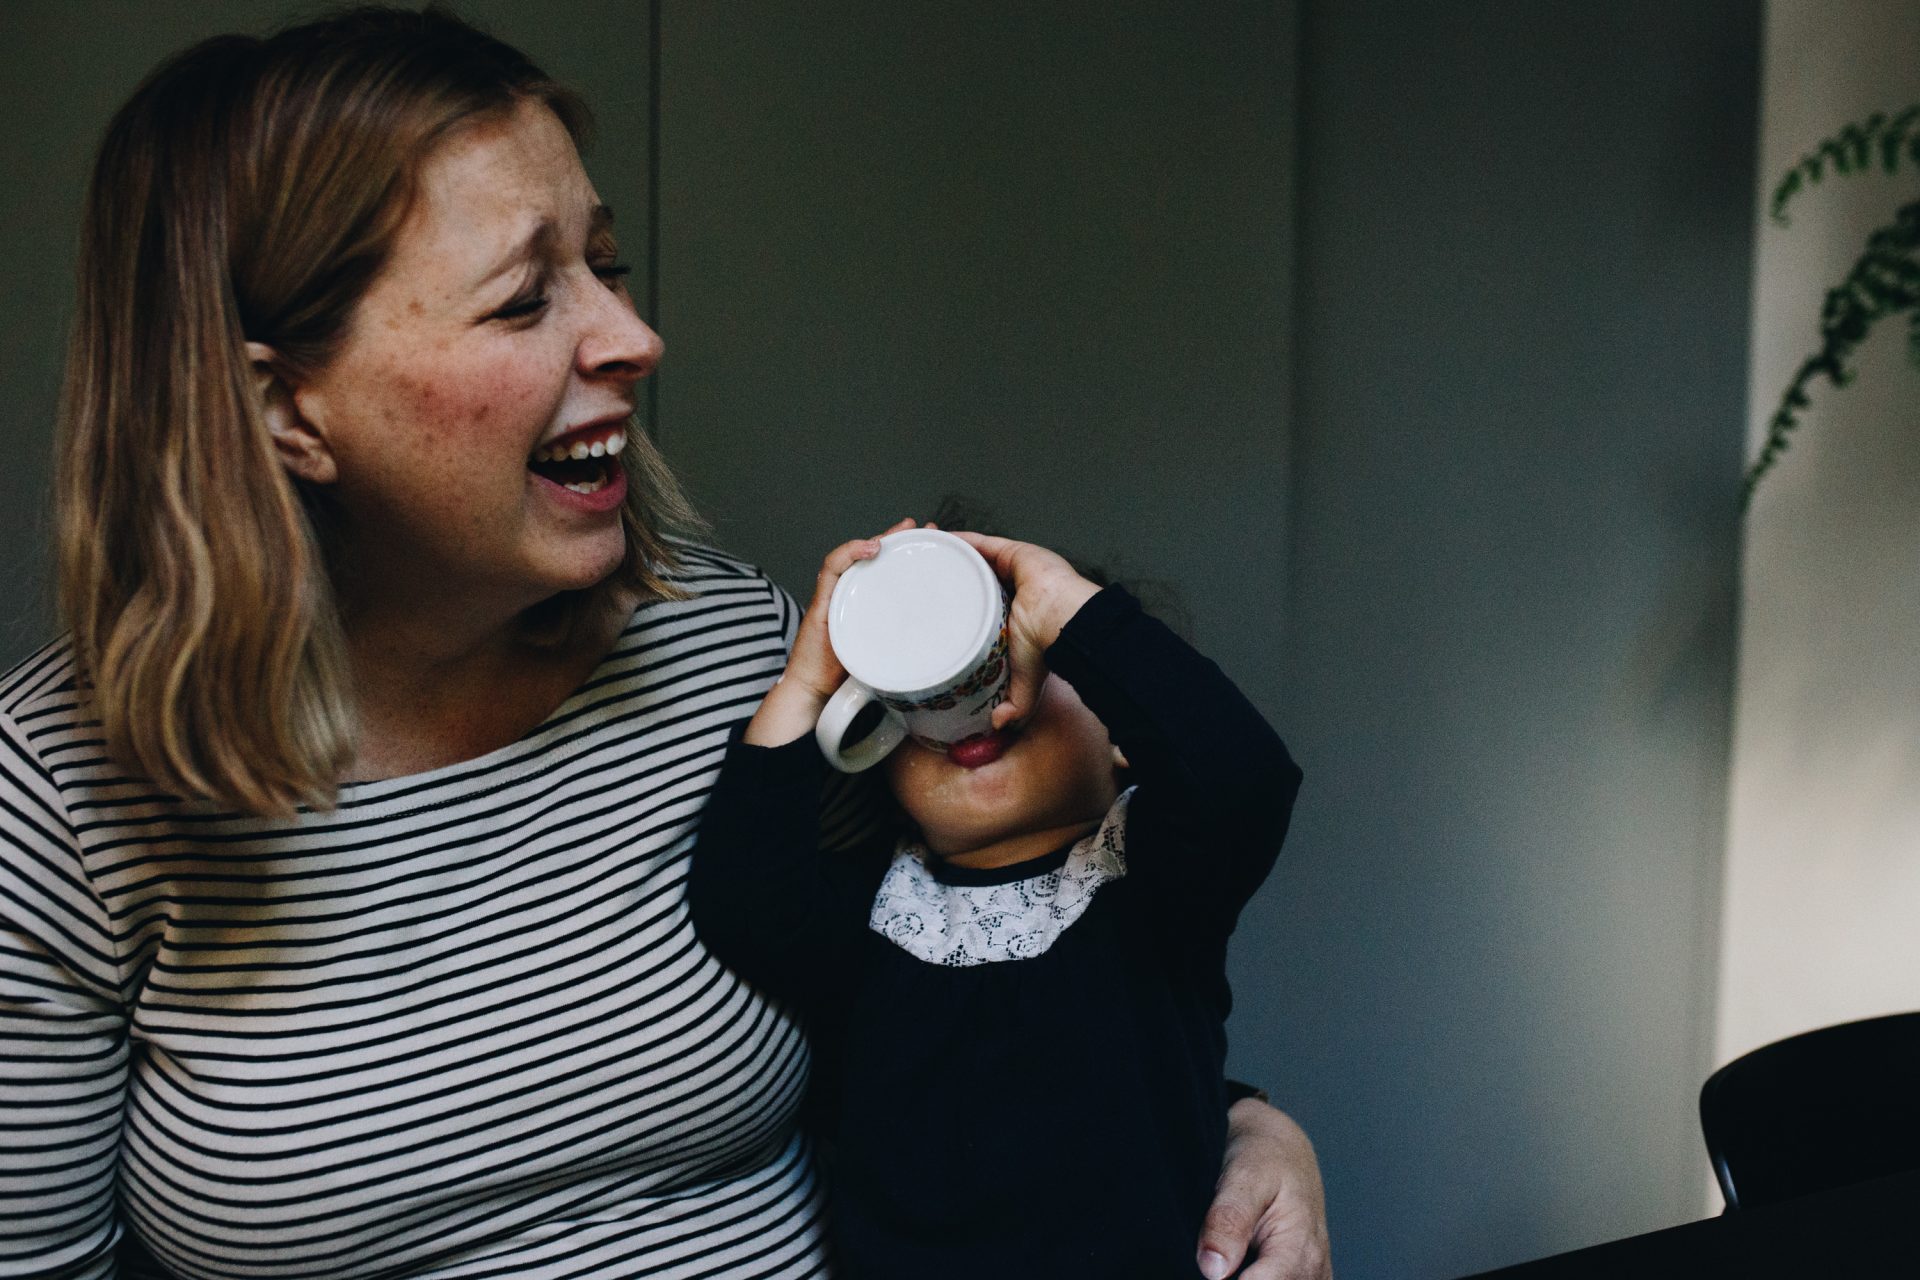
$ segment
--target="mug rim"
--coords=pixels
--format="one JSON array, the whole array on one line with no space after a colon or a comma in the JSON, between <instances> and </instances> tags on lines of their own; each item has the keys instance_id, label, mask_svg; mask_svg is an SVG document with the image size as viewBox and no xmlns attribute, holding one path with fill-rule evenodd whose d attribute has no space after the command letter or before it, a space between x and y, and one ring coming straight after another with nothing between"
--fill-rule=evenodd
<instances>
[{"instance_id":1,"label":"mug rim","mask_svg":"<svg viewBox=\"0 0 1920 1280\"><path fill-rule=\"evenodd\" d=\"M988 599L997 600L999 607L987 610L965 654L950 670L918 689L903 690L869 680L845 660L836 636L837 624L843 612L843 587L874 560L856 562L841 576L829 601L827 622L830 644L849 677L877 696L913 701L941 692L963 678L991 655L995 635L1005 626L1006 608L1005 592L987 559L966 541L940 529L916 528L889 534L879 539L883 556L888 545L901 540L933 541L962 549L976 575L987 588Z\"/></svg>"}]
</instances>

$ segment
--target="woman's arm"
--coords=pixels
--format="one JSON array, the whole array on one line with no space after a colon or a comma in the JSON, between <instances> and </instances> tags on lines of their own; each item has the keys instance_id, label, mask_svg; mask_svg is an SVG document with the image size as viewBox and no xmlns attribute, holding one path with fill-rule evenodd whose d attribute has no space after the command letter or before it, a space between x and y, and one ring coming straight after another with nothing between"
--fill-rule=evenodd
<instances>
[{"instance_id":1,"label":"woman's arm","mask_svg":"<svg viewBox=\"0 0 1920 1280\"><path fill-rule=\"evenodd\" d=\"M1244 1098L1231 1106L1225 1163L1202 1231L1197 1260L1201 1274L1213 1280L1230 1275L1245 1261L1243 1280L1331 1280L1331 1258L1322 1182L1313 1146L1302 1129L1286 1114L1255 1098Z\"/></svg>"},{"instance_id":2,"label":"woman's arm","mask_svg":"<svg viewBox=\"0 0 1920 1280\"><path fill-rule=\"evenodd\" d=\"M59 794L10 719L0 714L0 1150L6 1153L0 1183L0 1268L10 1275L95 1280L115 1275L114 1250L120 1229L113 1193L128 1075L128 1045L113 939L106 913L86 876Z\"/></svg>"}]
</instances>

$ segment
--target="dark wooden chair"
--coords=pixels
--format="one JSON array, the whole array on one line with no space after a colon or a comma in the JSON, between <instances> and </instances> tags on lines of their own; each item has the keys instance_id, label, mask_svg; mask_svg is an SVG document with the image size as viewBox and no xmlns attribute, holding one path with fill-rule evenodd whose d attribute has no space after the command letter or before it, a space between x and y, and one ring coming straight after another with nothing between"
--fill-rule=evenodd
<instances>
[{"instance_id":1,"label":"dark wooden chair","mask_svg":"<svg viewBox=\"0 0 1920 1280\"><path fill-rule=\"evenodd\" d=\"M1857 1021L1816 1030L1763 1046L1720 1068L1704 1084L1699 1101L1708 1154L1729 1210L1767 1204L1920 1167L1920 1012Z\"/></svg>"}]
</instances>

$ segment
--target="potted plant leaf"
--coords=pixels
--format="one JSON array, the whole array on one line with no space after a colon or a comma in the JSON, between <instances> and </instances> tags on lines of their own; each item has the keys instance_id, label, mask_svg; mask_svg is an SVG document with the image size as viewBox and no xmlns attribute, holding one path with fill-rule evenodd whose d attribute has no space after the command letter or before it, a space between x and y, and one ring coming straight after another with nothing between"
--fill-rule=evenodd
<instances>
[{"instance_id":1,"label":"potted plant leaf","mask_svg":"<svg viewBox=\"0 0 1920 1280\"><path fill-rule=\"evenodd\" d=\"M1906 317L1909 356L1920 366L1920 198L1897 207L1891 220L1871 233L1863 251L1841 283L1827 292L1820 321L1820 348L1805 359L1784 392L1770 422L1764 446L1745 474L1741 497L1742 510L1751 502L1756 485L1787 447L1802 411L1810 404L1810 384L1822 377L1837 387L1847 385L1854 373L1848 362L1869 333L1890 317ZM1895 114L1877 113L1825 139L1786 174L1771 196L1770 215L1777 224L1788 225L1786 206L1799 193L1828 174L1849 175L1880 169L1892 175L1903 163L1920 169L1920 102Z\"/></svg>"}]
</instances>

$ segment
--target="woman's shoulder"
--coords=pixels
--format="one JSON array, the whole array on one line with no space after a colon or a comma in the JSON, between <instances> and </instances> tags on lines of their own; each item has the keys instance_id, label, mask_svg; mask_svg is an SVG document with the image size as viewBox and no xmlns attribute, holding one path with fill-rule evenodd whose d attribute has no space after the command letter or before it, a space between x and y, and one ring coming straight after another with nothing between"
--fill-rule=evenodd
<instances>
[{"instance_id":1,"label":"woman's shoulder","mask_svg":"<svg viewBox=\"0 0 1920 1280\"><path fill-rule=\"evenodd\" d=\"M6 727L8 738L18 738L21 750L90 724L78 680L78 669L71 638L63 635L23 658L0 676L0 724Z\"/></svg>"},{"instance_id":2,"label":"woman's shoulder","mask_svg":"<svg viewBox=\"0 0 1920 1280\"><path fill-rule=\"evenodd\" d=\"M148 785L128 777L107 751L103 729L87 695L71 637L63 635L20 660L0 677L0 796L8 797L16 823L27 812L38 812L57 825L67 819L75 805L83 806L99 798L152 790ZM0 828L6 825L7 813L0 813Z\"/></svg>"},{"instance_id":3,"label":"woman's shoulder","mask_svg":"<svg viewBox=\"0 0 1920 1280\"><path fill-rule=\"evenodd\" d=\"M17 852L30 848L45 851L64 848L68 817L66 774L103 754L100 729L85 702L71 640L63 636L25 657L0 676L0 849Z\"/></svg>"},{"instance_id":4,"label":"woman's shoulder","mask_svg":"<svg viewBox=\"0 0 1920 1280\"><path fill-rule=\"evenodd\" d=\"M643 601L631 609L623 628L590 683L604 686L626 675L646 680L664 664L695 658L727 667L737 660L757 665L771 651L783 662L800 613L788 595L751 563L703 543L675 542L673 563L659 566L660 575L672 594Z\"/></svg>"},{"instance_id":5,"label":"woman's shoulder","mask_svg":"<svg viewBox=\"0 0 1920 1280\"><path fill-rule=\"evenodd\" d=\"M719 591L736 590L744 586L765 590L773 585L765 573L748 561L711 545L678 539L668 539L677 563L668 570L668 580L693 595L705 595Z\"/></svg>"},{"instance_id":6,"label":"woman's shoulder","mask_svg":"<svg viewBox=\"0 0 1920 1280\"><path fill-rule=\"evenodd\" d=\"M784 628L798 612L792 597L755 564L714 546L683 540L670 540L676 563L667 569L666 579L683 593L688 607L702 611L716 605L729 605L762 611ZM640 610L634 625L641 625L648 610Z\"/></svg>"}]
</instances>

